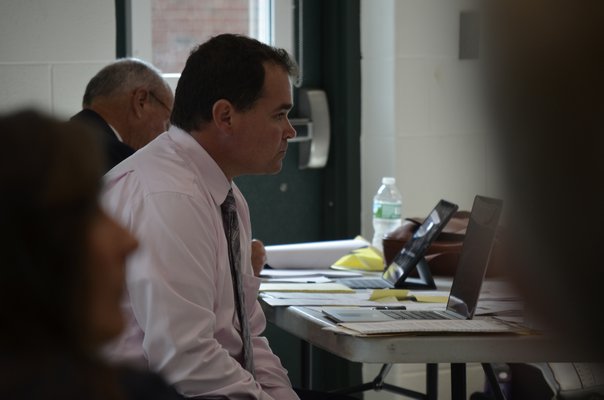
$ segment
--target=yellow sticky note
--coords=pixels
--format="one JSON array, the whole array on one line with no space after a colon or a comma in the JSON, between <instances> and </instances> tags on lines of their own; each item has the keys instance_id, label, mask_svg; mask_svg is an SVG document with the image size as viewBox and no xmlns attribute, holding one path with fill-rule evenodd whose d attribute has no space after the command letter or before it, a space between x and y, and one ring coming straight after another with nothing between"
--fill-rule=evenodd
<instances>
[{"instance_id":1,"label":"yellow sticky note","mask_svg":"<svg viewBox=\"0 0 604 400\"><path fill-rule=\"evenodd\" d=\"M375 302L384 303L393 303L398 302L399 298L398 300L397 298L393 296L391 297L385 297L374 300Z\"/></svg>"},{"instance_id":2,"label":"yellow sticky note","mask_svg":"<svg viewBox=\"0 0 604 400\"><path fill-rule=\"evenodd\" d=\"M342 257L335 262L333 266L337 267L369 271L383 271L384 267L384 262L383 257L379 251L371 247L363 247L365 248L355 249L348 254Z\"/></svg>"},{"instance_id":3,"label":"yellow sticky note","mask_svg":"<svg viewBox=\"0 0 604 400\"><path fill-rule=\"evenodd\" d=\"M334 265L344 267L361 269L364 268L364 264L360 261L356 255L352 254L348 254L338 259Z\"/></svg>"},{"instance_id":4,"label":"yellow sticky note","mask_svg":"<svg viewBox=\"0 0 604 400\"><path fill-rule=\"evenodd\" d=\"M417 302L430 303L447 303L448 299L448 296L425 295L413 295L413 296Z\"/></svg>"},{"instance_id":5,"label":"yellow sticky note","mask_svg":"<svg viewBox=\"0 0 604 400\"><path fill-rule=\"evenodd\" d=\"M403 300L408 298L409 294L409 290L401 289L376 289L371 293L369 300L376 301L380 300L384 298L393 297L399 300Z\"/></svg>"}]
</instances>

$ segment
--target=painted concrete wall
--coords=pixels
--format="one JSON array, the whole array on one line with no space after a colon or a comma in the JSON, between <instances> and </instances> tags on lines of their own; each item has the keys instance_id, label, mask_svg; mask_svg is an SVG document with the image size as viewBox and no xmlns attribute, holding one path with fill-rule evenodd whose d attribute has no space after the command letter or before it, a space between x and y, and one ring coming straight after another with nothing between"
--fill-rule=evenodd
<instances>
[{"instance_id":1,"label":"painted concrete wall","mask_svg":"<svg viewBox=\"0 0 604 400\"><path fill-rule=\"evenodd\" d=\"M115 7L113 1L82 0L3 0L0 5L0 112L6 112L22 107L34 107L53 114L58 117L68 117L81 109L81 100L86 83L101 68L115 58Z\"/></svg>"}]
</instances>

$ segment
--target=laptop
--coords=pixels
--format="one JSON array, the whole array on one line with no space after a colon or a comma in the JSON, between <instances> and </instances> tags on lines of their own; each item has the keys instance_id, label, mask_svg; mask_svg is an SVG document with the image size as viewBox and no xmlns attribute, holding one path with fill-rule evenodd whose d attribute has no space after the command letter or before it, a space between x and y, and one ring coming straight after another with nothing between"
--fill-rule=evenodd
<instances>
[{"instance_id":1,"label":"laptop","mask_svg":"<svg viewBox=\"0 0 604 400\"><path fill-rule=\"evenodd\" d=\"M456 211L458 206L445 200L440 200L392 262L384 271L381 277L369 277L340 279L336 281L354 289L404 288L416 288L435 289L436 287L427 264L423 258L426 251L430 245L442 230ZM418 272L419 278L408 277L416 267Z\"/></svg>"},{"instance_id":2,"label":"laptop","mask_svg":"<svg viewBox=\"0 0 604 400\"><path fill-rule=\"evenodd\" d=\"M422 311L363 309L331 309L323 311L327 317L337 322L353 322L386 321L409 319L472 319L474 315L489 260L502 207L501 200L480 196L475 196L458 265L453 281L445 311Z\"/></svg>"}]
</instances>

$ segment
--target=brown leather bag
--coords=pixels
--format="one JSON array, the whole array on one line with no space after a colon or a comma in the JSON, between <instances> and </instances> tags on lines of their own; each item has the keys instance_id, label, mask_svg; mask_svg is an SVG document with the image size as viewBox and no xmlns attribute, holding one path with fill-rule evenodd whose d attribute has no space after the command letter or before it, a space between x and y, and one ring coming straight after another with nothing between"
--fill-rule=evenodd
<instances>
[{"instance_id":1,"label":"brown leather bag","mask_svg":"<svg viewBox=\"0 0 604 400\"><path fill-rule=\"evenodd\" d=\"M441 276L454 276L461 251L463 246L463 242L470 215L470 211L457 211L445 226L442 231L433 242L426 252L425 257L429 265L432 275ZM424 220L420 218L406 218L400 227L385 235L383 242L385 265L389 265L418 228ZM498 257L493 254L487 270L487 276L501 275L499 263L494 261L500 257ZM496 245L494 251L496 254L498 246Z\"/></svg>"}]
</instances>

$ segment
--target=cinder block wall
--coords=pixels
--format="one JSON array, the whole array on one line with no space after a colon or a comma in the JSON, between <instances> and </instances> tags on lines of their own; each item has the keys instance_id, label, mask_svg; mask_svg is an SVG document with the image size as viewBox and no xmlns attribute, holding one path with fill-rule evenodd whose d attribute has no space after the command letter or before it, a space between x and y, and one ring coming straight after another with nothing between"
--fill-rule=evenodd
<instances>
[{"instance_id":1,"label":"cinder block wall","mask_svg":"<svg viewBox=\"0 0 604 400\"><path fill-rule=\"evenodd\" d=\"M489 130L485 121L484 102L481 98L479 60L459 60L459 26L460 12L475 8L473 0L361 0L362 102L361 166L362 172L362 234L368 238L372 238L371 213L372 198L379 186L381 176L395 176L403 197L403 216L425 216L441 197L459 204L460 209L470 209L475 193L495 195L498 188L493 149L489 142Z\"/></svg>"},{"instance_id":2,"label":"cinder block wall","mask_svg":"<svg viewBox=\"0 0 604 400\"><path fill-rule=\"evenodd\" d=\"M0 5L0 112L4 113L25 106L34 107L53 114L58 117L68 117L81 109L81 100L86 83L102 67L115 58L115 8L114 1L80 0L3 0Z\"/></svg>"}]
</instances>

